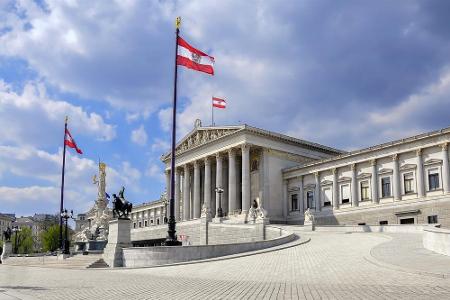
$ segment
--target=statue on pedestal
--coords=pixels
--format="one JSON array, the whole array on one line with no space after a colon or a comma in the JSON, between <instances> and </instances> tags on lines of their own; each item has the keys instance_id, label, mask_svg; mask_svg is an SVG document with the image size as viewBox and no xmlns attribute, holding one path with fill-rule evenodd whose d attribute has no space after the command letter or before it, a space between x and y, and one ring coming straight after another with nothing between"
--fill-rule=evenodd
<instances>
[{"instance_id":1,"label":"statue on pedestal","mask_svg":"<svg viewBox=\"0 0 450 300\"><path fill-rule=\"evenodd\" d=\"M12 231L10 227L6 227L8 228L4 231L3 232L4 239L6 242L10 241L12 235Z\"/></svg>"},{"instance_id":2,"label":"statue on pedestal","mask_svg":"<svg viewBox=\"0 0 450 300\"><path fill-rule=\"evenodd\" d=\"M106 192L106 164L99 162L99 173L93 177L93 184L97 185L97 199L93 207L87 212L86 217L87 221L75 235L75 242L100 241L106 241L108 238L108 233L109 221L112 217L112 211L108 208L109 198Z\"/></svg>"},{"instance_id":3,"label":"statue on pedestal","mask_svg":"<svg viewBox=\"0 0 450 300\"><path fill-rule=\"evenodd\" d=\"M116 194L113 194L114 199L113 204L113 217L117 216L115 215L117 214L119 219L128 219L128 216L132 209L132 203L128 202L124 197L124 192L125 188L123 186L119 193L119 197L116 196Z\"/></svg>"}]
</instances>

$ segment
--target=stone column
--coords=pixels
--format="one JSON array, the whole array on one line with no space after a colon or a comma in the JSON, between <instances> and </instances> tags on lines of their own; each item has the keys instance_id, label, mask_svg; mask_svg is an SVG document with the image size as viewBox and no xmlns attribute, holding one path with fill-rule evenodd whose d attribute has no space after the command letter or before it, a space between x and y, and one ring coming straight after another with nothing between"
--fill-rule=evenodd
<instances>
[{"instance_id":1,"label":"stone column","mask_svg":"<svg viewBox=\"0 0 450 300\"><path fill-rule=\"evenodd\" d=\"M301 175L297 178L299 178L299 189L298 193L299 208L301 213L304 213L305 209L304 198L303 179L303 175Z\"/></svg>"},{"instance_id":2,"label":"stone column","mask_svg":"<svg viewBox=\"0 0 450 300\"><path fill-rule=\"evenodd\" d=\"M223 176L223 171L222 166L223 168L223 162L222 158L218 152L216 155L216 188L223 188L223 182L222 180ZM219 193L216 192L215 194L216 198L216 210L214 214L217 219L218 216L218 210L220 206L221 208L220 197Z\"/></svg>"},{"instance_id":3,"label":"stone column","mask_svg":"<svg viewBox=\"0 0 450 300\"><path fill-rule=\"evenodd\" d=\"M315 174L315 190L314 194L316 206L316 211L321 211L321 198L320 191L321 193L320 180L320 174L321 173L317 172Z\"/></svg>"},{"instance_id":4,"label":"stone column","mask_svg":"<svg viewBox=\"0 0 450 300\"><path fill-rule=\"evenodd\" d=\"M183 196L183 221L189 220L190 212L190 176L189 172L190 172L188 164L184 164L184 169Z\"/></svg>"},{"instance_id":5,"label":"stone column","mask_svg":"<svg viewBox=\"0 0 450 300\"><path fill-rule=\"evenodd\" d=\"M171 171L167 170L165 172L166 186L167 200L171 199L170 198L170 189L171 187L170 188L171 181L170 183L171 179L170 172Z\"/></svg>"},{"instance_id":6,"label":"stone column","mask_svg":"<svg viewBox=\"0 0 450 300\"><path fill-rule=\"evenodd\" d=\"M211 205L211 162L207 156L204 161L205 163L205 172L204 191L204 202L205 208L210 209Z\"/></svg>"},{"instance_id":7,"label":"stone column","mask_svg":"<svg viewBox=\"0 0 450 300\"><path fill-rule=\"evenodd\" d=\"M333 193L332 197L333 203L333 208L335 209L339 209L339 196L338 177L338 170L337 168L333 168L332 170L333 178Z\"/></svg>"},{"instance_id":8,"label":"stone column","mask_svg":"<svg viewBox=\"0 0 450 300\"><path fill-rule=\"evenodd\" d=\"M247 213L249 209L251 204L250 203L250 147L248 144L244 144L243 146L242 144L242 213L245 214Z\"/></svg>"},{"instance_id":9,"label":"stone column","mask_svg":"<svg viewBox=\"0 0 450 300\"><path fill-rule=\"evenodd\" d=\"M394 200L401 200L400 181L399 167L398 154L394 154L392 157L393 161L393 186Z\"/></svg>"},{"instance_id":10,"label":"stone column","mask_svg":"<svg viewBox=\"0 0 450 300\"><path fill-rule=\"evenodd\" d=\"M418 149L416 150L417 160L417 175L416 173L417 179L417 189L418 197L424 197L425 195L424 175L423 168L423 164L422 149Z\"/></svg>"},{"instance_id":11,"label":"stone column","mask_svg":"<svg viewBox=\"0 0 450 300\"><path fill-rule=\"evenodd\" d=\"M371 173L371 191L372 203L376 203L375 204L379 203L378 190L378 172L377 163L376 159L372 159L374 160L371 160L371 168L372 166Z\"/></svg>"},{"instance_id":12,"label":"stone column","mask_svg":"<svg viewBox=\"0 0 450 300\"><path fill-rule=\"evenodd\" d=\"M356 169L356 165L354 162L351 166L351 172L352 170L351 177L351 190L352 202L352 206L355 207L359 206L358 192L357 173Z\"/></svg>"},{"instance_id":13,"label":"stone column","mask_svg":"<svg viewBox=\"0 0 450 300\"><path fill-rule=\"evenodd\" d=\"M179 221L181 217L180 214L180 202L181 198L180 183L180 172L178 168L176 168L175 171L175 217L176 221Z\"/></svg>"},{"instance_id":14,"label":"stone column","mask_svg":"<svg viewBox=\"0 0 450 300\"><path fill-rule=\"evenodd\" d=\"M229 199L228 203L229 205L228 210L228 214L231 215L233 214L237 207L237 203L236 180L236 154L234 150L230 149L228 152L229 163L228 166L228 189Z\"/></svg>"},{"instance_id":15,"label":"stone column","mask_svg":"<svg viewBox=\"0 0 450 300\"><path fill-rule=\"evenodd\" d=\"M443 162L442 169L442 173L443 189L444 193L449 193L450 189L449 178L449 161L448 148L448 144L447 142L443 144L442 145L442 158Z\"/></svg>"},{"instance_id":16,"label":"stone column","mask_svg":"<svg viewBox=\"0 0 450 300\"><path fill-rule=\"evenodd\" d=\"M193 203L194 209L193 218L197 219L198 218L200 217L200 209L201 211L200 204L200 168L199 164L196 160L194 163L194 196Z\"/></svg>"},{"instance_id":17,"label":"stone column","mask_svg":"<svg viewBox=\"0 0 450 300\"><path fill-rule=\"evenodd\" d=\"M283 180L282 186L283 185L282 204L282 215L284 220L286 221L287 219L288 209L289 203L288 194L289 196L288 189L288 180Z\"/></svg>"}]
</instances>

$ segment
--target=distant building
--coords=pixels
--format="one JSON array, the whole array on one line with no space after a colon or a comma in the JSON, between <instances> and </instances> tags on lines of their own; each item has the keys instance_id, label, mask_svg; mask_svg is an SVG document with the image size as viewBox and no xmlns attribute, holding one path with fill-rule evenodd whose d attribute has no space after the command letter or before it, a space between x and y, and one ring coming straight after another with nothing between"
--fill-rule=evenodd
<instances>
[{"instance_id":1,"label":"distant building","mask_svg":"<svg viewBox=\"0 0 450 300\"><path fill-rule=\"evenodd\" d=\"M4 241L2 240L4 239L3 235L3 231L5 231L8 227L10 228L12 227L12 223L15 217L15 215L13 214L8 214L0 213L0 233L1 237L0 240Z\"/></svg>"},{"instance_id":2,"label":"distant building","mask_svg":"<svg viewBox=\"0 0 450 300\"><path fill-rule=\"evenodd\" d=\"M17 226L20 228L31 228L34 244L34 249L41 249L41 239L40 237L42 232L46 231L51 225L59 224L59 218L57 215L47 214L36 214L33 216L25 216L18 217L12 222L12 226Z\"/></svg>"}]
</instances>

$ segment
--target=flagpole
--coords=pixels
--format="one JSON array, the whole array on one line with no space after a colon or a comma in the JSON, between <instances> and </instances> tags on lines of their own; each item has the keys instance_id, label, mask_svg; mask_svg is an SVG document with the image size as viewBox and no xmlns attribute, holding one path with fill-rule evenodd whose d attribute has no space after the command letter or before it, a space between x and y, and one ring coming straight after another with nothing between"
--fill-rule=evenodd
<instances>
[{"instance_id":1,"label":"flagpole","mask_svg":"<svg viewBox=\"0 0 450 300\"><path fill-rule=\"evenodd\" d=\"M175 55L174 84L173 104L172 123L172 134L171 157L171 176L170 197L169 210L168 231L168 235L165 242L165 246L178 246L182 243L178 241L176 235L175 204L174 193L175 195L175 156L176 134L176 115L177 93L177 64L178 46L179 28L181 24L181 18L177 16L176 21L176 32Z\"/></svg>"},{"instance_id":2,"label":"flagpole","mask_svg":"<svg viewBox=\"0 0 450 300\"><path fill-rule=\"evenodd\" d=\"M62 172L61 193L60 205L60 209L59 236L59 243L60 249L63 249L63 233L62 235L63 220L62 216L64 201L64 186L65 166L66 146L66 134L67 130L68 116L66 116L65 119L64 139L63 146L63 157Z\"/></svg>"},{"instance_id":3,"label":"flagpole","mask_svg":"<svg viewBox=\"0 0 450 300\"><path fill-rule=\"evenodd\" d=\"M214 112L213 114L214 108L213 103L211 103L211 107L212 119L212 124L211 122L212 126L214 126Z\"/></svg>"}]
</instances>

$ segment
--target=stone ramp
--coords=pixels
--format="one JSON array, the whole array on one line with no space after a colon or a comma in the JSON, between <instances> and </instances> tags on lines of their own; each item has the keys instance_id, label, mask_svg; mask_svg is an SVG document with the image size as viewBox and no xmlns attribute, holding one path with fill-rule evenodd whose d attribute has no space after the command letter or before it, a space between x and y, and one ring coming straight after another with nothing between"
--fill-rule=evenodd
<instances>
[{"instance_id":1,"label":"stone ramp","mask_svg":"<svg viewBox=\"0 0 450 300\"><path fill-rule=\"evenodd\" d=\"M412 234L408 234L404 233L400 234L388 233L390 234L383 234L391 238L385 242L373 248L370 253L372 257L383 264L387 267L391 266L399 270L420 274L446 278L450 278L450 257L430 251L424 248L422 242L422 233Z\"/></svg>"},{"instance_id":2,"label":"stone ramp","mask_svg":"<svg viewBox=\"0 0 450 300\"><path fill-rule=\"evenodd\" d=\"M58 260L56 256L32 257L11 257L4 261L5 265L34 267L53 268L81 269L84 269L89 267L94 268L102 267L102 254L91 254L89 255L76 255L63 260Z\"/></svg>"}]
</instances>

